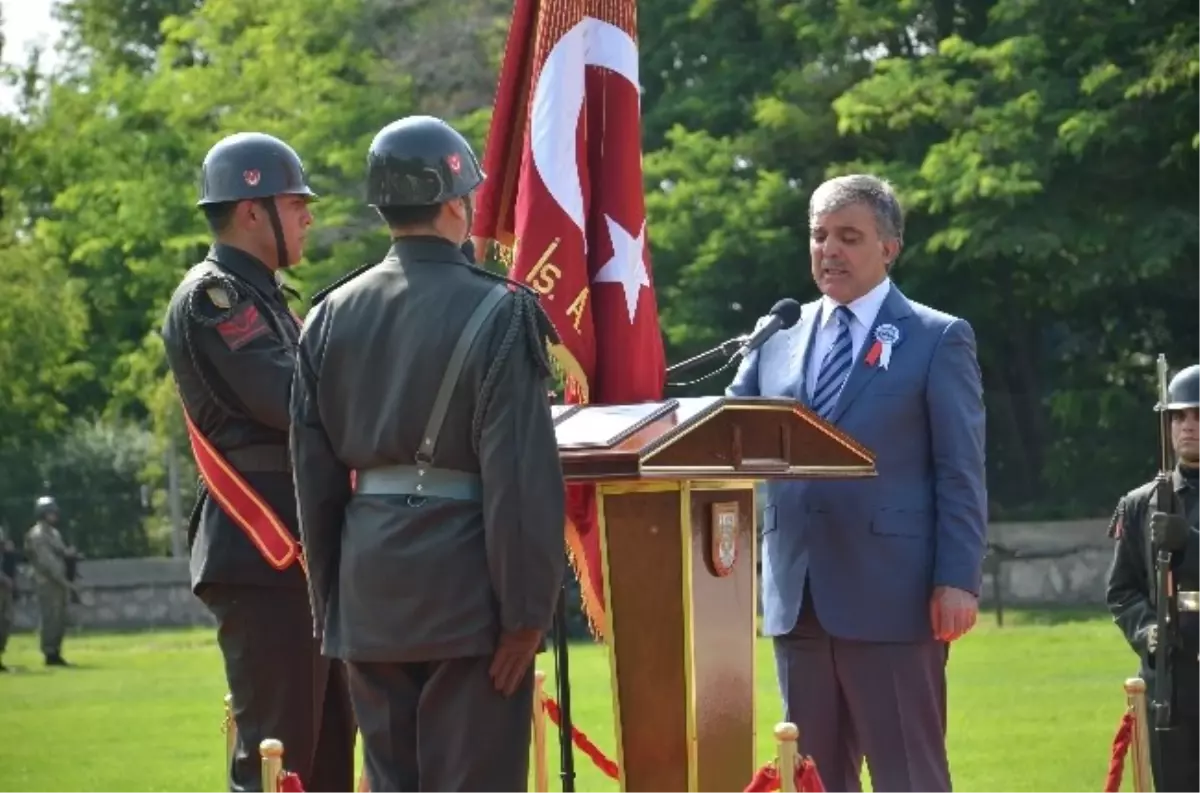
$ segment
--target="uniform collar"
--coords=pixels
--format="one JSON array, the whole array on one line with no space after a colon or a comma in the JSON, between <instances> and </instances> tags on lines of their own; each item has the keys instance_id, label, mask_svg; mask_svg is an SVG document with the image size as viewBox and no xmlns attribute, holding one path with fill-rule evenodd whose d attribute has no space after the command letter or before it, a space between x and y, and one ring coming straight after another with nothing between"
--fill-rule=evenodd
<instances>
[{"instance_id":1,"label":"uniform collar","mask_svg":"<svg viewBox=\"0 0 1200 793\"><path fill-rule=\"evenodd\" d=\"M279 291L280 286L275 273L256 257L242 249L223 243L213 243L207 258L219 264L266 295L272 296Z\"/></svg>"},{"instance_id":2,"label":"uniform collar","mask_svg":"<svg viewBox=\"0 0 1200 793\"><path fill-rule=\"evenodd\" d=\"M403 262L424 261L449 261L460 264L471 265L461 248L446 238L434 235L414 235L394 238L389 255Z\"/></svg>"},{"instance_id":3,"label":"uniform collar","mask_svg":"<svg viewBox=\"0 0 1200 793\"><path fill-rule=\"evenodd\" d=\"M886 278L868 292L850 303L846 306L860 323L866 328L871 328L891 287L890 278ZM834 318L836 308L841 304L827 296L823 296L821 300L822 309L821 322L822 327L827 326Z\"/></svg>"},{"instance_id":4,"label":"uniform collar","mask_svg":"<svg viewBox=\"0 0 1200 793\"><path fill-rule=\"evenodd\" d=\"M1183 492L1189 488L1190 484L1188 480L1182 473L1180 466L1177 464L1175 468L1172 472L1172 483L1174 491L1178 494Z\"/></svg>"}]
</instances>

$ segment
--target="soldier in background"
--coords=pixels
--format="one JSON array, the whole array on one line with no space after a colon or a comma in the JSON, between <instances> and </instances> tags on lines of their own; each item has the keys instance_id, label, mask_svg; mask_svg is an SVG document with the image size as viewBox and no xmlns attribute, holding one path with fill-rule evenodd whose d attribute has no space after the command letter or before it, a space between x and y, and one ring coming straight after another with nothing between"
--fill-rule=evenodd
<instances>
[{"instance_id":1,"label":"soldier in background","mask_svg":"<svg viewBox=\"0 0 1200 793\"><path fill-rule=\"evenodd\" d=\"M551 623L564 571L564 484L546 387L550 373L545 344L554 333L532 290L472 265L463 249L470 228L473 193L484 178L474 153L460 134L438 119L415 116L380 130L368 153L368 201L389 225L394 243L384 261L361 269L316 297L301 338L297 376L292 392L292 445L302 537L310 560L312 610L325 655L346 660L352 697L363 737L365 765L371 790L523 790L527 789L534 658Z\"/></svg>"},{"instance_id":2,"label":"soldier in background","mask_svg":"<svg viewBox=\"0 0 1200 793\"><path fill-rule=\"evenodd\" d=\"M9 670L3 663L3 657L13 622L17 592L17 565L19 558L15 545L8 537L5 528L0 525L0 674Z\"/></svg>"},{"instance_id":3,"label":"soldier in background","mask_svg":"<svg viewBox=\"0 0 1200 793\"><path fill-rule=\"evenodd\" d=\"M67 623L69 598L74 588L67 576L67 560L72 551L66 546L58 529L59 511L57 504L51 496L43 496L37 500L35 507L36 522L25 537L25 555L34 571L40 619L41 649L47 666L68 666L60 653Z\"/></svg>"},{"instance_id":4,"label":"soldier in background","mask_svg":"<svg viewBox=\"0 0 1200 793\"><path fill-rule=\"evenodd\" d=\"M345 791L353 788L355 726L341 665L324 659L313 636L302 552L297 542L296 505L288 448L288 403L300 323L288 304L280 272L300 262L312 217L308 204L315 198L298 154L281 139L258 133L238 133L217 142L204 159L200 202L215 238L207 256L184 275L169 302L162 329L166 357L182 402L184 419L203 484L188 529L192 590L214 616L238 734L229 781L232 790L261 790L259 743L267 737L283 741L287 764L308 791Z\"/></svg>"},{"instance_id":5,"label":"soldier in background","mask_svg":"<svg viewBox=\"0 0 1200 793\"><path fill-rule=\"evenodd\" d=\"M1198 523L1200 459L1200 432L1197 415L1200 408L1200 365L1193 365L1179 372L1168 386L1168 402L1155 408L1170 413L1171 441L1177 462L1170 481L1183 514L1169 514L1157 501L1155 481L1144 484L1119 499L1109 533L1117 540L1108 578L1107 601L1114 620L1141 661L1141 674L1150 693L1155 692L1155 652L1159 642L1171 640L1157 624L1155 562L1151 534L1167 530L1188 538L1182 551L1171 554L1176 590L1194 592L1200 587L1200 534ZM1200 791L1200 765L1197 761L1200 662L1197 613L1180 610L1177 643L1171 650L1172 710L1176 728L1164 732L1150 728L1152 767L1156 791Z\"/></svg>"}]
</instances>

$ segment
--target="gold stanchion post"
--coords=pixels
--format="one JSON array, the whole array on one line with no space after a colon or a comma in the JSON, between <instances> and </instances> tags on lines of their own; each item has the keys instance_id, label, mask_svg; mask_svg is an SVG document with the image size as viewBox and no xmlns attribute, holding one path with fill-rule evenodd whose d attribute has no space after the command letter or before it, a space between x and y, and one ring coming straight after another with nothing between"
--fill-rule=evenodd
<instances>
[{"instance_id":1,"label":"gold stanchion post","mask_svg":"<svg viewBox=\"0 0 1200 793\"><path fill-rule=\"evenodd\" d=\"M535 682L533 696L532 727L534 751L534 765L535 781L534 792L539 793L547 793L549 789L546 744L546 722L544 685L546 677L545 671L537 670L535 674Z\"/></svg>"},{"instance_id":2,"label":"gold stanchion post","mask_svg":"<svg viewBox=\"0 0 1200 793\"><path fill-rule=\"evenodd\" d=\"M225 735L226 751L226 761L225 774L222 783L223 787L227 786L232 771L234 758L236 750L237 730L233 714L233 699L231 694L227 694L224 698L224 717L222 725L222 730Z\"/></svg>"},{"instance_id":3,"label":"gold stanchion post","mask_svg":"<svg viewBox=\"0 0 1200 793\"><path fill-rule=\"evenodd\" d=\"M278 793L279 787L279 781L282 774L284 748L282 742L276 739L267 738L260 743L262 782L262 793Z\"/></svg>"},{"instance_id":4,"label":"gold stanchion post","mask_svg":"<svg viewBox=\"0 0 1200 793\"><path fill-rule=\"evenodd\" d=\"M1124 686L1127 698L1127 705L1133 713L1133 732L1131 745L1133 784L1134 793L1149 793L1152 789L1150 762L1149 731L1152 728L1148 720L1148 711L1146 703L1146 684L1140 677L1126 679Z\"/></svg>"},{"instance_id":5,"label":"gold stanchion post","mask_svg":"<svg viewBox=\"0 0 1200 793\"><path fill-rule=\"evenodd\" d=\"M795 793L796 789L795 778L795 773L798 763L798 729L795 724L788 722L783 722L775 725L774 732L778 745L777 750L777 768L780 780L780 790L786 793Z\"/></svg>"}]
</instances>

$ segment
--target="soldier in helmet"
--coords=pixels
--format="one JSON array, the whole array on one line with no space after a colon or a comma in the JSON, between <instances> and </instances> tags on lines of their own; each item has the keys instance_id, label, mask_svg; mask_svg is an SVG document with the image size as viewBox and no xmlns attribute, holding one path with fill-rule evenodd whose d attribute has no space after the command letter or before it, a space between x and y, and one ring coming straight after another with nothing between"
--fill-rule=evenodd
<instances>
[{"instance_id":1,"label":"soldier in helmet","mask_svg":"<svg viewBox=\"0 0 1200 793\"><path fill-rule=\"evenodd\" d=\"M1113 560L1109 571L1107 597L1110 612L1130 645L1141 659L1141 674L1150 692L1155 691L1155 652L1160 641L1174 640L1171 655L1173 730L1150 729L1155 790L1162 791L1195 791L1200 789L1200 769L1197 759L1200 662L1200 644L1194 598L1200 586L1200 532L1198 528L1198 474L1200 470L1200 433L1197 414L1200 409L1200 365L1193 365L1179 372L1168 385L1168 400L1155 408L1169 413L1171 443L1177 461L1170 481L1179 511L1168 512L1169 507L1159 504L1154 481L1134 489L1119 499L1109 532L1116 540ZM1177 593L1190 593L1190 601L1180 596L1177 636L1169 637L1157 623L1154 535L1172 538L1171 568Z\"/></svg>"},{"instance_id":2,"label":"soldier in helmet","mask_svg":"<svg viewBox=\"0 0 1200 793\"><path fill-rule=\"evenodd\" d=\"M373 140L367 158L367 199L388 226L394 241L386 257L318 293L301 338L297 377L292 393L292 444L302 536L309 555L314 616L325 654L347 661L351 693L363 738L365 766L371 790L525 790L527 781L534 659L549 628L564 570L564 485L547 394L547 341L556 337L532 290L473 265L464 249L471 223L473 195L484 177L470 144L450 126L432 117L408 117L385 126Z\"/></svg>"},{"instance_id":3,"label":"soldier in helmet","mask_svg":"<svg viewBox=\"0 0 1200 793\"><path fill-rule=\"evenodd\" d=\"M7 668L3 663L3 656L14 619L15 605L17 594L17 566L19 558L15 544L10 540L4 526L0 524L0 673L7 672Z\"/></svg>"},{"instance_id":4,"label":"soldier in helmet","mask_svg":"<svg viewBox=\"0 0 1200 793\"><path fill-rule=\"evenodd\" d=\"M205 259L187 272L171 297L162 328L166 355L179 395L202 484L189 526L190 564L193 590L215 617L237 729L237 744L230 779L231 790L260 790L259 742L268 737L283 741L289 769L298 774L306 790L350 790L353 786L354 726L343 669L321 656L313 635L288 449L288 399L301 324L288 305L279 273L300 261L311 220L309 202L315 199L298 154L285 142L263 133L238 133L220 140L204 158L200 204L215 237Z\"/></svg>"},{"instance_id":5,"label":"soldier in helmet","mask_svg":"<svg viewBox=\"0 0 1200 793\"><path fill-rule=\"evenodd\" d=\"M39 609L41 649L47 666L68 666L67 661L62 657L61 648L67 625L69 599L75 587L68 577L68 560L73 552L65 544L57 527L59 511L56 501L51 496L42 496L35 504L35 524L26 534L24 552L35 574L37 600Z\"/></svg>"}]
</instances>

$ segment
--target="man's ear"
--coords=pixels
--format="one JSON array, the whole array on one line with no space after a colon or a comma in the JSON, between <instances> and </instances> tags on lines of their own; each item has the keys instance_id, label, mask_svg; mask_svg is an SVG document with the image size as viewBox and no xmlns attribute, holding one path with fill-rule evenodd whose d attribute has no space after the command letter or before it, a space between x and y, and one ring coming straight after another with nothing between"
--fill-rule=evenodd
<instances>
[{"instance_id":1,"label":"man's ear","mask_svg":"<svg viewBox=\"0 0 1200 793\"><path fill-rule=\"evenodd\" d=\"M894 239L887 239L882 241L883 250L885 258L889 270L895 263L902 248L901 240L892 238Z\"/></svg>"},{"instance_id":2,"label":"man's ear","mask_svg":"<svg viewBox=\"0 0 1200 793\"><path fill-rule=\"evenodd\" d=\"M465 198L459 197L445 203L446 208L454 217L465 220L467 213Z\"/></svg>"}]
</instances>

